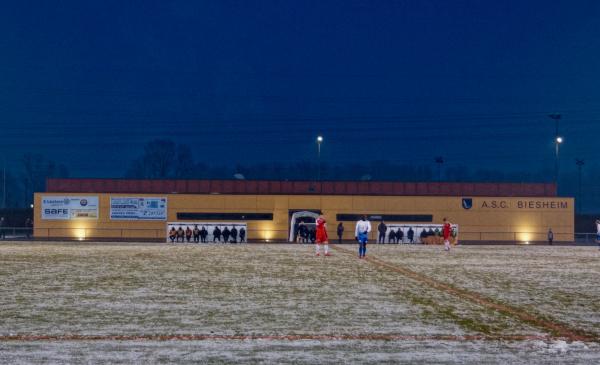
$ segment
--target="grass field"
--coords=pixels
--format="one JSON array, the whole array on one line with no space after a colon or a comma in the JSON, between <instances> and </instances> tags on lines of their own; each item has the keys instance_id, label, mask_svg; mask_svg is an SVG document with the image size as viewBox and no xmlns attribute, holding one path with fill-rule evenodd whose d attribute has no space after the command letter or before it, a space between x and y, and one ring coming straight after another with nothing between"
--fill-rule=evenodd
<instances>
[{"instance_id":1,"label":"grass field","mask_svg":"<svg viewBox=\"0 0 600 365\"><path fill-rule=\"evenodd\" d=\"M600 249L589 247L507 246L460 246L447 253L439 247L404 245L370 245L367 260L356 259L354 245L335 246L332 257L314 257L312 245L194 245L36 244L0 244L0 363L275 363L499 363L600 363Z\"/></svg>"}]
</instances>

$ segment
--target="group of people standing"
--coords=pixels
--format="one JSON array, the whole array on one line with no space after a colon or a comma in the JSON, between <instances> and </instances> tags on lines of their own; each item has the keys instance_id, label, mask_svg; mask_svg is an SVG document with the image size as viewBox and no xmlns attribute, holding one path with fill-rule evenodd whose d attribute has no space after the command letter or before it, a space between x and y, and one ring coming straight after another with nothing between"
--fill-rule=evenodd
<instances>
[{"instance_id":1,"label":"group of people standing","mask_svg":"<svg viewBox=\"0 0 600 365\"><path fill-rule=\"evenodd\" d=\"M173 226L169 232L169 238L172 243L178 242L209 243L209 232L204 225L199 229L197 224L192 230L189 225L184 230L181 226L176 229ZM246 230L243 226L238 230L234 225L230 228L226 226L222 229L218 226L214 226L212 233L212 243L242 243L246 241Z\"/></svg>"},{"instance_id":2,"label":"group of people standing","mask_svg":"<svg viewBox=\"0 0 600 365\"><path fill-rule=\"evenodd\" d=\"M366 248L369 234L372 229L371 224L364 214L355 226L355 240L359 243L358 252L358 258L363 259L366 255ZM325 256L330 256L329 250L328 239L326 224L326 218L322 215L321 215L316 219L315 242L316 257L321 255L321 245L324 245L324 252ZM446 217L443 220L442 234L446 251L450 251L450 238L452 234L452 225ZM379 239L382 240L382 232L383 234L383 242L385 239L385 234L388 228L382 229L380 228L386 226L382 221L378 228L380 234ZM339 223L337 230L339 241L341 244L341 238L343 234L344 228L342 223Z\"/></svg>"}]
</instances>

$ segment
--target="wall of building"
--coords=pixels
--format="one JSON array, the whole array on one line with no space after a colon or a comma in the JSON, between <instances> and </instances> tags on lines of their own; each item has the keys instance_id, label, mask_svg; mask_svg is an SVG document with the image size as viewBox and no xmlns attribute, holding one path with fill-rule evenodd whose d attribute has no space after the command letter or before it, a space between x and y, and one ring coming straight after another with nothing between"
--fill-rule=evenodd
<instances>
[{"instance_id":1,"label":"wall of building","mask_svg":"<svg viewBox=\"0 0 600 365\"><path fill-rule=\"evenodd\" d=\"M178 222L177 213L189 212L194 213L224 212L237 213L273 213L273 220L257 221L248 221L248 238L260 240L286 240L289 230L290 210L320 210L327 217L330 236L335 236L336 214L431 214L433 223L440 223L445 216L460 226L460 240L479 241L501 240L508 241L545 241L548 229L553 228L555 241L574 241L574 202L572 198L524 197L472 197L470 201L462 197L323 195L287 195L157 194L35 193L34 233L37 238L67 237L72 238L132 238L161 239L165 237L166 222ZM110 219L110 196L117 197L166 197L168 201L168 216L166 221L116 221ZM42 196L83 196L99 196L99 215L97 219L49 220L42 219ZM347 238L351 238L355 222L344 222ZM405 223L399 220L391 223Z\"/></svg>"}]
</instances>

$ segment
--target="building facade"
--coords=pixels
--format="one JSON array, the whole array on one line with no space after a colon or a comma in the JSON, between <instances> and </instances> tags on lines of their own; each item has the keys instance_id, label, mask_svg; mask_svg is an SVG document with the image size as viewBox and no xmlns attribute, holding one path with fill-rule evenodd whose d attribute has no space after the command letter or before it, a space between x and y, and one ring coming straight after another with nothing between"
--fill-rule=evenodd
<instances>
[{"instance_id":1,"label":"building facade","mask_svg":"<svg viewBox=\"0 0 600 365\"><path fill-rule=\"evenodd\" d=\"M422 226L440 224L445 216L459 227L459 239L463 241L509 241L526 242L545 241L550 228L554 233L554 240L572 242L574 237L574 202L572 198L557 197L554 184L473 184L427 183L349 182L329 182L323 183L293 182L176 180L53 179L47 182L47 192L35 193L34 234L36 238L105 239L166 239L167 223L186 222L191 224L216 223L244 223L247 228L247 239L251 241L289 241L294 235L294 225L305 216L308 222L316 214L324 214L327 218L330 237L334 237L337 224L341 222L345 227L345 239L353 239L354 224L360 215L369 215L375 232L379 220L394 224Z\"/></svg>"}]
</instances>

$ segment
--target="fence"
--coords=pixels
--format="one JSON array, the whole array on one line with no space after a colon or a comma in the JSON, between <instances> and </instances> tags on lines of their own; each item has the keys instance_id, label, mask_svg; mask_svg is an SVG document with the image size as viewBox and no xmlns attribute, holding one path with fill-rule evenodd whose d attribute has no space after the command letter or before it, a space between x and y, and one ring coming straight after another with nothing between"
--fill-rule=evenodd
<instances>
[{"instance_id":1,"label":"fence","mask_svg":"<svg viewBox=\"0 0 600 365\"><path fill-rule=\"evenodd\" d=\"M596 243L597 234L595 233L575 233L575 242L580 243Z\"/></svg>"}]
</instances>

